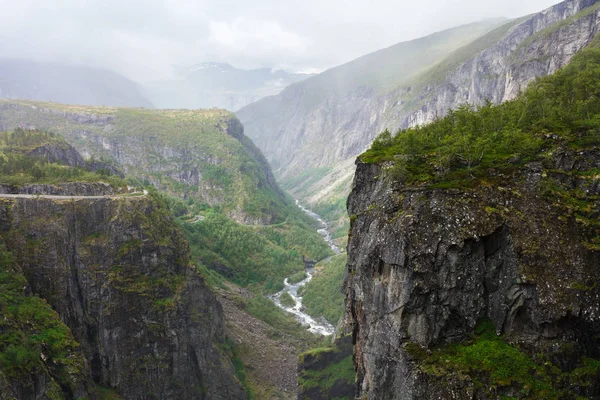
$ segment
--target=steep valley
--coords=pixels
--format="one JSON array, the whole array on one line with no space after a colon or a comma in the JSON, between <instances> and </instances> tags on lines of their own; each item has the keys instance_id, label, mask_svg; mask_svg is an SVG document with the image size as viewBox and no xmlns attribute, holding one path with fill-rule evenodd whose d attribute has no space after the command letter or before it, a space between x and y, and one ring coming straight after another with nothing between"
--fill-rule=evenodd
<instances>
[{"instance_id":1,"label":"steep valley","mask_svg":"<svg viewBox=\"0 0 600 400\"><path fill-rule=\"evenodd\" d=\"M221 109L181 110L78 105L0 98L0 400L151 399L424 400L600 399L600 36L600 0L568 0L539 13L513 20L493 19L462 26L375 52L343 65L295 83L279 93L246 106L236 114ZM220 71L232 67L215 64L195 77L205 85L234 85ZM270 77L275 72L266 70L253 71Z\"/></svg>"},{"instance_id":2,"label":"steep valley","mask_svg":"<svg viewBox=\"0 0 600 400\"><path fill-rule=\"evenodd\" d=\"M211 398L292 398L295 394L297 353L320 341L263 295L281 289L284 278L304 269L303 257L319 259L332 254L309 219L277 188L267 166L230 113L196 111L187 131L182 125L176 133L189 136L182 142L167 135L169 125L161 119L161 112L143 111L136 124L120 120L119 110L97 108L76 114L72 106L50 105L53 109L40 109L41 103L3 103L2 126L42 126L52 132L18 128L0 134L0 184L2 253L4 262L1 285L7 289L0 305L8 318L0 326L0 393L7 399L52 398ZM151 122L154 114L155 132L165 130L165 137L173 148L130 131L123 132L119 122L136 126ZM194 140L209 150L178 158ZM256 344L264 339L280 351L265 355ZM281 371L280 379L264 379L271 367ZM152 144L162 154L150 162ZM84 157L54 131L60 133L83 152ZM186 181L190 171L197 171L197 181ZM211 193L227 193L220 204ZM116 130L108 139L100 135ZM222 303L231 315L224 316ZM32 327L26 318L37 319ZM215 157L207 162L207 153Z\"/></svg>"},{"instance_id":3,"label":"steep valley","mask_svg":"<svg viewBox=\"0 0 600 400\"><path fill-rule=\"evenodd\" d=\"M345 199L350 191L354 169L354 159L369 146L376 136L387 128L392 132L415 125L428 123L445 115L447 111L467 102L474 105L482 105L487 100L499 103L513 98L537 77L552 74L569 62L573 55L588 45L598 31L598 8L595 0L567 0L543 12L512 21L493 20L457 28L376 52L288 87L279 95L261 100L238 111L237 115L245 126L247 134L266 155L283 187L333 223L335 229L341 229L348 221L345 211ZM444 49L433 53L429 48Z\"/></svg>"}]
</instances>

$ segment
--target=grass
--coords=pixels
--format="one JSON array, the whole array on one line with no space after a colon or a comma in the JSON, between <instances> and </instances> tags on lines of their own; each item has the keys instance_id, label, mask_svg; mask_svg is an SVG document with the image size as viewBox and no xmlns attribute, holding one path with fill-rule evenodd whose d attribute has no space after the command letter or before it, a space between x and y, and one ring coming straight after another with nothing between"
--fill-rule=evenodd
<instances>
[{"instance_id":1,"label":"grass","mask_svg":"<svg viewBox=\"0 0 600 400\"><path fill-rule=\"evenodd\" d=\"M299 376L298 381L301 392L299 398L306 399L306 395L315 391L319 392L322 398L339 399L337 400L345 399L349 400L354 397L335 397L333 389L336 384L341 384L347 387L353 388L355 379L355 373L353 361L351 341L348 341L349 338L343 338L344 344L336 340L336 344L325 347L313 348L300 355L299 359L299 363L302 369L299 372Z\"/></svg>"},{"instance_id":2,"label":"grass","mask_svg":"<svg viewBox=\"0 0 600 400\"><path fill-rule=\"evenodd\" d=\"M467 342L448 345L434 349L428 353L415 343L410 343L405 347L411 355L420 361L420 369L430 375L442 377L452 373L470 377L475 386L491 396L495 395L495 387L516 387L520 389L521 398L547 399L571 398L576 397L568 385L576 385L596 376L600 371L600 361L584 357L580 362L580 366L569 372L562 371L547 360L533 358L525 352L496 335L494 326L490 320L482 319L477 325L473 339ZM565 387L564 382L568 383Z\"/></svg>"},{"instance_id":3,"label":"grass","mask_svg":"<svg viewBox=\"0 0 600 400\"><path fill-rule=\"evenodd\" d=\"M288 292L285 292L280 296L280 300L281 304L287 307L294 307L296 304L295 300L292 297Z\"/></svg>"},{"instance_id":4,"label":"grass","mask_svg":"<svg viewBox=\"0 0 600 400\"><path fill-rule=\"evenodd\" d=\"M310 332L304 327L292 316L281 309L270 300L259 294L249 298L239 298L239 301L248 312L255 317L265 322L274 328L278 332L282 332L307 342L310 343L316 341L316 336Z\"/></svg>"},{"instance_id":5,"label":"grass","mask_svg":"<svg viewBox=\"0 0 600 400\"><path fill-rule=\"evenodd\" d=\"M288 282L291 284L295 284L300 282L307 278L307 275L305 271L300 271L289 277L288 278Z\"/></svg>"},{"instance_id":6,"label":"grass","mask_svg":"<svg viewBox=\"0 0 600 400\"><path fill-rule=\"evenodd\" d=\"M190 243L194 260L210 269L214 269L218 266L225 266L232 274L226 279L243 286L258 284L267 293L274 293L282 289L284 278L297 274L304 274L303 256L313 259L321 259L332 254L330 249L313 227L305 224L302 219L296 219L291 215L287 222L276 226L252 227L236 223L215 208L202 211L207 219L193 224L182 222L183 229Z\"/></svg>"},{"instance_id":7,"label":"grass","mask_svg":"<svg viewBox=\"0 0 600 400\"><path fill-rule=\"evenodd\" d=\"M81 378L85 364L82 353L70 330L60 319L58 315L45 300L27 293L27 282L13 260L12 255L5 250L4 245L0 243L0 313L3 317L0 321L0 369L9 379L22 380L29 380L36 374L45 372L64 388L74 389L78 384L77 379ZM41 354L47 359L42 361Z\"/></svg>"},{"instance_id":8,"label":"grass","mask_svg":"<svg viewBox=\"0 0 600 400\"><path fill-rule=\"evenodd\" d=\"M178 197L192 198L213 205L218 204L227 214L242 211L249 219L272 222L283 222L291 202L278 190L269 174L267 162L248 138L243 136L241 126L232 113L219 110L152 110L125 108L81 107L47 103L12 100L0 100L0 104L11 104L11 108L2 111L3 125L9 127L19 126L25 121L42 129L51 131L61 135L76 148L98 159L105 159L121 165L127 174ZM119 154L127 156L119 159Z\"/></svg>"},{"instance_id":9,"label":"grass","mask_svg":"<svg viewBox=\"0 0 600 400\"><path fill-rule=\"evenodd\" d=\"M135 186L137 182L123 179L118 176L111 175L108 170L101 170L96 172L88 171L86 166L68 166L63 159L51 162L45 157L30 155L31 151L46 146L50 146L58 151L75 154L75 150L65 142L63 138L53 133L35 130L16 129L11 132L0 132L0 183L13 186L21 186L34 183L49 184L55 184L69 182L103 182L108 183L115 188L125 190L128 185Z\"/></svg>"},{"instance_id":10,"label":"grass","mask_svg":"<svg viewBox=\"0 0 600 400\"><path fill-rule=\"evenodd\" d=\"M96 387L95 387L97 395L99 400L122 400L123 398L114 389L103 386L96 384Z\"/></svg>"},{"instance_id":11,"label":"grass","mask_svg":"<svg viewBox=\"0 0 600 400\"><path fill-rule=\"evenodd\" d=\"M323 316L330 323L335 326L343 315L345 305L344 301L345 297L342 291L342 287L346 268L347 256L344 254L333 257L330 261L322 263L318 265L319 271L314 274L312 279L302 289L303 303L308 314L316 318Z\"/></svg>"}]
</instances>

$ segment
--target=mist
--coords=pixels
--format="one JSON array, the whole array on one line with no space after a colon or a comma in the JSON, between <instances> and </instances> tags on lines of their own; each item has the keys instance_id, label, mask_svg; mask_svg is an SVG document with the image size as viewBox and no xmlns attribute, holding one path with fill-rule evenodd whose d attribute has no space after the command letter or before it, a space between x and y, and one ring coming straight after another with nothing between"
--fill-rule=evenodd
<instances>
[{"instance_id":1,"label":"mist","mask_svg":"<svg viewBox=\"0 0 600 400\"><path fill-rule=\"evenodd\" d=\"M223 0L218 2L187 0L55 0L51 2L44 0L0 0L0 53L3 57L86 65L113 70L141 83L171 78L175 67L210 61L229 63L241 68L267 67L298 72L318 72L351 60L372 51L454 26L488 18L502 17L513 18L539 11L554 4L555 0L499 0L477 1L441 0L405 1L379 0L371 2L334 0L328 1L307 0L300 2Z\"/></svg>"}]
</instances>

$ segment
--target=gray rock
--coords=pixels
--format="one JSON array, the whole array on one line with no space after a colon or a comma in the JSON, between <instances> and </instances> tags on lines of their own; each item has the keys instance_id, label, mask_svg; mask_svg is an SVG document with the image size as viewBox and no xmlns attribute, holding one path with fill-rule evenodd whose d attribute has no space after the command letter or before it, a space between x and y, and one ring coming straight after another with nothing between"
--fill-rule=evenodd
<instances>
[{"instance_id":1,"label":"gray rock","mask_svg":"<svg viewBox=\"0 0 600 400\"><path fill-rule=\"evenodd\" d=\"M547 160L548 170L533 162L498 185L468 190L422 189L402 186L387 176L386 167L358 163L353 189L348 201L351 223L346 281L347 304L346 319L353 330L359 395L375 399L458 399L489 398L479 392L475 397L473 383L454 376L436 377L420 372L419 363L406 349L407 343L417 344L426 349L470 338L478 320L484 317L491 319L498 332L534 354L547 353L557 365L574 367L582 356L600 357L600 291L597 267L600 263L600 253L583 246L591 233L552 198L540 197L540 173L551 174L566 188L590 191L593 180L582 180L575 174L564 174L576 164L587 169L600 167L600 153L596 150L577 152L560 150ZM600 384L576 388L582 396L600 396ZM513 388L497 388L499 395L514 396ZM562 349L570 346L573 352L547 349Z\"/></svg>"},{"instance_id":2,"label":"gray rock","mask_svg":"<svg viewBox=\"0 0 600 400\"><path fill-rule=\"evenodd\" d=\"M219 348L225 339L222 308L191 263L189 248L186 240L164 211L150 197L123 197L66 201L45 199L20 199L0 200L0 233L21 268L34 293L47 300L70 328L89 362L93 379L101 385L114 388L126 399L245 399L246 395L234 373L233 365Z\"/></svg>"}]
</instances>

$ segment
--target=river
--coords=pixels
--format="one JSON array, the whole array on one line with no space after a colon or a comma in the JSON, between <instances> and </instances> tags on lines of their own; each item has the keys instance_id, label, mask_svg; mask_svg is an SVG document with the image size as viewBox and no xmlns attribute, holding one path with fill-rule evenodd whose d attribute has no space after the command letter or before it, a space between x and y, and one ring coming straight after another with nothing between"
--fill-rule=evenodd
<instances>
[{"instance_id":1,"label":"river","mask_svg":"<svg viewBox=\"0 0 600 400\"><path fill-rule=\"evenodd\" d=\"M285 288L270 298L282 309L294 315L297 320L303 325L307 327L310 332L323 335L330 335L334 333L335 327L327 322L323 317L318 320L313 318L304 312L304 307L302 303L302 298L298 293L299 289L309 282L313 278L314 268L306 268L307 278L302 281L295 284L289 284L287 277L284 281ZM335 244L328 229L328 225L320 216L303 206L296 199L296 205L304 212L312 218L318 221L320 226L317 230L327 243L335 254L340 254L341 250ZM282 294L288 292L296 304L292 307L288 307L281 304L280 298Z\"/></svg>"}]
</instances>

